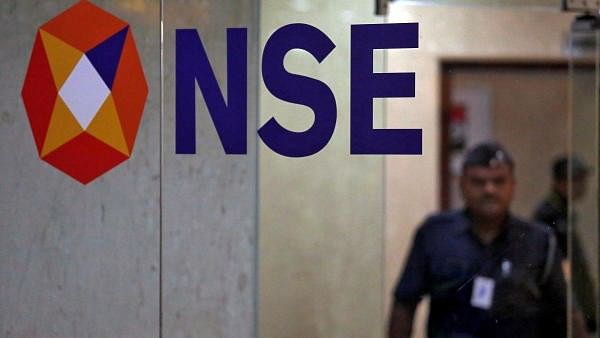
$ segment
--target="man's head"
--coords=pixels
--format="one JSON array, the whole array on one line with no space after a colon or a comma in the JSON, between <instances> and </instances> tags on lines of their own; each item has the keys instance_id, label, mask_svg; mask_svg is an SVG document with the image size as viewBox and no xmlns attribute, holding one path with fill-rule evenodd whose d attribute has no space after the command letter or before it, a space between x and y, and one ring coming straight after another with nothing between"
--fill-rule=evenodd
<instances>
[{"instance_id":1,"label":"man's head","mask_svg":"<svg viewBox=\"0 0 600 338\"><path fill-rule=\"evenodd\" d=\"M567 156L559 156L554 162L552 168L553 184L554 190L564 197L568 195L569 176L571 177L572 187L572 196L573 200L578 200L585 194L588 169L584 162L576 156L569 157ZM569 160L571 161L570 168L569 167Z\"/></svg>"},{"instance_id":2,"label":"man's head","mask_svg":"<svg viewBox=\"0 0 600 338\"><path fill-rule=\"evenodd\" d=\"M514 169L514 163L509 153L500 145L496 143L482 143L474 147L468 151L464 159L460 183L461 189L466 206L474 216L482 220L494 222L499 221L507 215L513 195L515 183L513 171Z\"/></svg>"}]
</instances>

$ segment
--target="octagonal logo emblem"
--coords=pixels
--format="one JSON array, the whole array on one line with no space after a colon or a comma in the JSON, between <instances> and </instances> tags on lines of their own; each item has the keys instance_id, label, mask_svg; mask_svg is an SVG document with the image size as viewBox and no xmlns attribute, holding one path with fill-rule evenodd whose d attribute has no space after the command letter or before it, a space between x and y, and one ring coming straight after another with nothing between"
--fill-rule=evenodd
<instances>
[{"instance_id":1,"label":"octagonal logo emblem","mask_svg":"<svg viewBox=\"0 0 600 338\"><path fill-rule=\"evenodd\" d=\"M22 96L40 158L85 185L125 160L131 156L148 92L148 88L130 27L127 23L89 2L82 0L38 28L22 92Z\"/></svg>"}]
</instances>

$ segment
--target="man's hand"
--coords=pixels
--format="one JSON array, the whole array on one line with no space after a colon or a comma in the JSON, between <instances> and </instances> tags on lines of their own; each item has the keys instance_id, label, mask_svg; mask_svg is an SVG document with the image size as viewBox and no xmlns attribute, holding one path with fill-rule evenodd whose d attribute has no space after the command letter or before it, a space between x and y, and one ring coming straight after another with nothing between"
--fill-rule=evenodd
<instances>
[{"instance_id":1,"label":"man's hand","mask_svg":"<svg viewBox=\"0 0 600 338\"><path fill-rule=\"evenodd\" d=\"M566 259L563 259L561 262L561 267L566 281L569 282L571 281L571 264L570 260Z\"/></svg>"},{"instance_id":2,"label":"man's hand","mask_svg":"<svg viewBox=\"0 0 600 338\"><path fill-rule=\"evenodd\" d=\"M415 311L417 303L401 302L395 302L390 316L389 325L388 338L410 338L412 332L412 328Z\"/></svg>"}]
</instances>

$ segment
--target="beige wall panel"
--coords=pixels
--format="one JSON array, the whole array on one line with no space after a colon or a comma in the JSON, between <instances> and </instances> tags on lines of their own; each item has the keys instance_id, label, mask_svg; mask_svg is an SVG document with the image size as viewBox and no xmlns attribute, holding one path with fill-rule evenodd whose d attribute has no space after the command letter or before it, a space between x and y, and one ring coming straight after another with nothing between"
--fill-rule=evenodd
<instances>
[{"instance_id":1,"label":"beige wall panel","mask_svg":"<svg viewBox=\"0 0 600 338\"><path fill-rule=\"evenodd\" d=\"M163 275L164 337L184 338L193 337L210 338L225 337L247 338L255 336L256 202L256 149L257 65L258 1L198 1L164 0L165 90L163 196L164 247ZM192 28L198 30L221 88L226 88L227 78L226 65L227 55L226 30L230 27L248 27L248 155L225 155L220 141L199 89L196 96L197 155L175 155L175 28Z\"/></svg>"},{"instance_id":2,"label":"beige wall panel","mask_svg":"<svg viewBox=\"0 0 600 338\"><path fill-rule=\"evenodd\" d=\"M383 215L382 156L350 156L349 122L350 62L350 25L354 23L374 23L382 21L374 16L374 3L367 1L282 1L269 0L261 2L261 48L276 29L286 24L297 22L308 23L324 31L337 46L321 64L306 52L289 52L284 64L289 71L318 79L330 86L336 98L338 112L336 129L330 143L318 154L304 158L288 158L278 155L260 142L259 176L260 218L260 308L259 330L261 338L342 338L382 337L382 269ZM312 124L313 116L309 108L281 101L273 97L263 85L261 89L260 119L262 123L274 116L282 125L293 130L304 130ZM376 125L381 125L382 103L375 101ZM382 57L378 54L375 69L381 69Z\"/></svg>"},{"instance_id":3,"label":"beige wall panel","mask_svg":"<svg viewBox=\"0 0 600 338\"><path fill-rule=\"evenodd\" d=\"M386 157L386 203L385 286L386 304L389 304L391 292L403 263L415 229L424 216L437 210L439 206L440 126L441 86L440 60L445 59L476 60L552 60L564 58L563 49L565 36L573 15L546 9L525 9L444 6L410 6L398 2L390 4L389 22L418 22L420 31L420 48L414 51L393 51L388 54L387 71L416 71L416 98L407 100L389 99L386 107L388 127L423 128L423 155L419 157ZM418 338L424 333L417 331Z\"/></svg>"},{"instance_id":4,"label":"beige wall panel","mask_svg":"<svg viewBox=\"0 0 600 338\"><path fill-rule=\"evenodd\" d=\"M0 17L4 36L0 44L0 96L0 166L2 173L0 180L0 337L48 338L85 337L95 338L118 337L158 337L158 300L159 140L158 134L159 112L159 9L155 1L137 1L131 4L114 1L93 1L99 6L128 22L131 26L145 71L149 94L133 154L130 159L89 184L84 186L39 159L20 94L37 28L70 6L75 1L24 1L9 0L0 2Z\"/></svg>"}]
</instances>

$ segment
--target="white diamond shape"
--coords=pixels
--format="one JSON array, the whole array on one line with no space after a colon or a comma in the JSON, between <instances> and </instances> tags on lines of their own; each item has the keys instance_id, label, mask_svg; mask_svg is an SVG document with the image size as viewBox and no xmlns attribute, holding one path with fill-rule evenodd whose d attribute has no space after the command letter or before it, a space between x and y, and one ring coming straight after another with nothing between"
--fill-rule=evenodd
<instances>
[{"instance_id":1,"label":"white diamond shape","mask_svg":"<svg viewBox=\"0 0 600 338\"><path fill-rule=\"evenodd\" d=\"M110 91L87 57L83 55L61 88L59 94L78 122L84 130L86 129L110 93Z\"/></svg>"}]
</instances>

